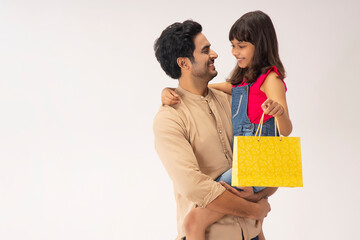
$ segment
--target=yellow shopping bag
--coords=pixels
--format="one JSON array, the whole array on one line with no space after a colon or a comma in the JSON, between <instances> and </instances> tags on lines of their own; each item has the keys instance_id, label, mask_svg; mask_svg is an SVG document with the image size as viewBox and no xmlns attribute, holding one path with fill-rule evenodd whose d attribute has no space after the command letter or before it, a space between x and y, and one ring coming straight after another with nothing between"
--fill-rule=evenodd
<instances>
[{"instance_id":1,"label":"yellow shopping bag","mask_svg":"<svg viewBox=\"0 0 360 240\"><path fill-rule=\"evenodd\" d=\"M300 139L299 137L286 137L276 136L276 127L280 132L277 120L275 117L275 137L267 136L261 136L262 127L264 114L263 114L255 136L234 136L234 143L233 165L232 176L232 185L242 187L248 186L271 187L303 187L301 154Z\"/></svg>"}]
</instances>

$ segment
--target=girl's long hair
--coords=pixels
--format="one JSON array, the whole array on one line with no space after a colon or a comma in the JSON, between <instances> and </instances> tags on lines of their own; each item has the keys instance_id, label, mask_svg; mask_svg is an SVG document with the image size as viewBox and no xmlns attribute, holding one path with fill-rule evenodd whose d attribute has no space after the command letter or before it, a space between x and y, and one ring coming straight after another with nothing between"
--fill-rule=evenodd
<instances>
[{"instance_id":1,"label":"girl's long hair","mask_svg":"<svg viewBox=\"0 0 360 240\"><path fill-rule=\"evenodd\" d=\"M269 16L261 11L256 11L252 12L248 12L235 22L231 28L229 34L229 39L231 42L234 38L239 41L244 41L252 43L255 47L255 50L251 65L246 68L240 68L237 63L230 77L227 81L234 85L241 83L243 80L248 83L251 83L255 81L259 75L264 74L270 67L276 66L282 80L285 78L285 70L278 54L278 44L275 30L272 22Z\"/></svg>"}]
</instances>

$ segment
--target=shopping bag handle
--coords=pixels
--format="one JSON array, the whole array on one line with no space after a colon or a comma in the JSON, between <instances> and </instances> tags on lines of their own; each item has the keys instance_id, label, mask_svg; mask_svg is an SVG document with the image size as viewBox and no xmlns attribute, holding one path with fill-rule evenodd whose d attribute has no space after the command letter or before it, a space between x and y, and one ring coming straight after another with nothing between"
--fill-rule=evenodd
<instances>
[{"instance_id":1,"label":"shopping bag handle","mask_svg":"<svg viewBox=\"0 0 360 240\"><path fill-rule=\"evenodd\" d=\"M265 113L263 112L262 116L259 123L257 130L255 134L255 136L259 136L258 141L260 140L263 124L264 117ZM275 126L275 138L277 135L277 131L278 129L280 140L281 142L282 138L281 135L278 121L276 117L273 118L275 118L274 122ZM259 135L258 133L259 131Z\"/></svg>"}]
</instances>

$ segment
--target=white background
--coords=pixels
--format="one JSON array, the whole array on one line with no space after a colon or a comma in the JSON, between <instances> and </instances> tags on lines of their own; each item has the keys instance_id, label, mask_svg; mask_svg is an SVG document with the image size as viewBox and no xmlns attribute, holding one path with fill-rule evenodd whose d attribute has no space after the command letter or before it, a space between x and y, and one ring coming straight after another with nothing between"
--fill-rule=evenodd
<instances>
[{"instance_id":1,"label":"white background","mask_svg":"<svg viewBox=\"0 0 360 240\"><path fill-rule=\"evenodd\" d=\"M219 73L214 82L222 82L228 76L235 64L228 39L228 32L232 24L246 12L260 9L271 16L277 32L281 57L288 74L286 81L288 87L287 98L294 129L292 136L301 136L302 142L304 188L280 189L270 200L272 210L265 222L264 229L267 239L357 239L360 213L359 200L360 170L359 111L358 97L359 88L360 22L358 1L223 1L114 1L107 0L79 1L8 1L0 0L0 239L52 239L174 239L176 235L176 212L171 183L153 147L152 120L160 105L160 90L166 86L176 86L178 82L167 77L154 57L153 44L164 28L176 21L183 21L190 18L202 24L204 33L219 56L215 63Z\"/></svg>"}]
</instances>

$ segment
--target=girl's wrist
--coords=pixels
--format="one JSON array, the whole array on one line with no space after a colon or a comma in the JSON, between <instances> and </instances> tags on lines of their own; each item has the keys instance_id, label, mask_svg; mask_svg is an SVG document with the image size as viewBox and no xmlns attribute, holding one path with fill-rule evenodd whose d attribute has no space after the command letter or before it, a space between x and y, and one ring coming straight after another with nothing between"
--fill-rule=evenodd
<instances>
[{"instance_id":1,"label":"girl's wrist","mask_svg":"<svg viewBox=\"0 0 360 240\"><path fill-rule=\"evenodd\" d=\"M282 113L279 115L277 116L273 116L279 119L284 117L285 115L285 111L286 110L282 109Z\"/></svg>"}]
</instances>

